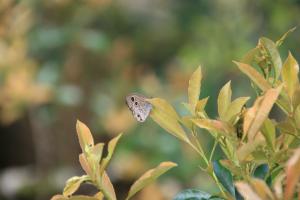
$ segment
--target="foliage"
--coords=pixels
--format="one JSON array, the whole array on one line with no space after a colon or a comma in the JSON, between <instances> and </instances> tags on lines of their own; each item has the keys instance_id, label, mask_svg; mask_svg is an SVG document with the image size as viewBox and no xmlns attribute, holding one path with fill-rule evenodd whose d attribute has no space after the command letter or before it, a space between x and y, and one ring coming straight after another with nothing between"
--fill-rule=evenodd
<instances>
[{"instance_id":1,"label":"foliage","mask_svg":"<svg viewBox=\"0 0 300 200\"><path fill-rule=\"evenodd\" d=\"M191 115L185 116L179 116L173 107L165 99L155 98L147 100L154 106L151 115L152 119L168 132L175 136L196 151L206 165L199 167L209 174L219 188L220 192L217 196L224 199L250 199L254 200L271 199L291 199L296 196L300 173L300 152L298 148L300 143L299 121L300 117L300 87L298 77L299 65L290 51L284 63L282 62L278 49L287 35L295 29L291 29L276 42L264 37L259 39L257 46L249 51L240 62L234 61L237 66L250 80L257 95L253 102L252 106L245 106L250 97L238 97L232 101L231 81L224 85L220 91L217 99L218 119L213 119L208 116L205 110L208 97L199 100L201 87L202 75L200 66L191 76L188 88L188 103L182 103ZM198 128L207 130L214 139L214 144L208 156L204 150L198 136L199 132ZM191 195L195 195L194 199L210 199L215 197L199 191L186 190L174 199L189 199ZM225 156L223 160L215 160L214 155L217 145L221 148ZM282 112L277 111L281 119L270 119L270 113L277 106Z\"/></svg>"},{"instance_id":2,"label":"foliage","mask_svg":"<svg viewBox=\"0 0 300 200\"><path fill-rule=\"evenodd\" d=\"M114 188L106 171L107 166L110 161L113 154L116 146L118 142L122 135L121 133L116 137L111 140L108 144L108 153L104 158L102 155L104 143L94 144L94 140L92 135L88 127L83 123L77 120L76 128L80 145L82 152L79 156L79 159L81 166L86 173L85 175L80 176L75 176L67 180L66 185L63 191L63 195L56 195L52 197L52 200L65 200L70 199L74 200L76 199L81 200L85 199L96 200L100 200L104 199L111 200L115 200L117 199ZM153 182L161 175L170 169L176 166L176 164L172 162L161 162L157 167L147 171L136 181L134 182L129 191L126 200L131 199L134 195L145 187ZM73 195L78 189L82 183L88 183L93 185L100 191L91 197L82 195Z\"/></svg>"}]
</instances>

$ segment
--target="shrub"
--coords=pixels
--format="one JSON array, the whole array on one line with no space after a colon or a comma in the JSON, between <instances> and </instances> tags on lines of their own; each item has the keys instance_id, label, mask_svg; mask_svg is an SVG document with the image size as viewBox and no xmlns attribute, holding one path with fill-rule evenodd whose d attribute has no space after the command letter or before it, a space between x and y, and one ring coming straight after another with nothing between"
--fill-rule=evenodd
<instances>
[{"instance_id":1,"label":"shrub","mask_svg":"<svg viewBox=\"0 0 300 200\"><path fill-rule=\"evenodd\" d=\"M240 62L234 61L237 66L250 80L257 95L250 107L245 105L251 97L239 97L232 100L231 82L226 83L219 92L217 101L218 119L211 119L204 110L209 97L199 99L201 88L202 75L200 67L193 73L189 81L188 92L188 102L183 104L191 115L181 117L166 100L159 98L146 99L152 105L151 118L165 130L192 148L206 164L200 168L211 176L215 182L220 192L213 195L197 189L187 189L176 195L175 200L194 199L235 199L264 200L291 199L296 198L299 187L300 167L300 150L299 146L300 132L300 91L298 75L299 69L298 64L290 51L286 60L282 62L278 49L288 34L295 29L291 29L276 42L264 37L259 39L257 46L249 51ZM79 121L77 127L78 136L83 153L79 157L80 162L87 175L69 179L62 195L57 195L52 199L79 199L75 196L71 196L78 188L82 182L89 182L100 190L94 197L81 197L85 199L102 199L104 195L106 199L116 199L113 187L105 171L117 143L121 135L110 141L108 145L108 154L105 158L101 159L103 143L95 145L89 129ZM156 168L147 172L132 185L127 200L133 195L160 175L177 164L166 162L161 164ZM198 137L199 129L206 129L214 139L214 144L208 155L203 149L201 142ZM277 106L282 112L282 120L276 120L269 117L270 111ZM220 160L214 159L214 153L218 145L224 153L224 158Z\"/></svg>"}]
</instances>

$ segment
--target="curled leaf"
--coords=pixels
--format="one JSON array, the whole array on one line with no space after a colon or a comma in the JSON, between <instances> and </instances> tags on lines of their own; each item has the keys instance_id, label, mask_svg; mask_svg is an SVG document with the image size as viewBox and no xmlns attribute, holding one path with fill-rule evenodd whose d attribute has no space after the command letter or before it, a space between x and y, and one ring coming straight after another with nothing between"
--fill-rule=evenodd
<instances>
[{"instance_id":1,"label":"curled leaf","mask_svg":"<svg viewBox=\"0 0 300 200\"><path fill-rule=\"evenodd\" d=\"M89 180L89 176L85 175L80 177L76 176L71 178L67 180L66 185L63 191L63 196L67 197L73 194L78 189L82 182Z\"/></svg>"},{"instance_id":2,"label":"curled leaf","mask_svg":"<svg viewBox=\"0 0 300 200\"><path fill-rule=\"evenodd\" d=\"M170 169L178 165L172 162L162 162L156 168L149 170L145 173L136 181L134 183L131 187L130 189L127 197L126 200L130 199L130 198L142 189L153 182L160 176Z\"/></svg>"}]
</instances>

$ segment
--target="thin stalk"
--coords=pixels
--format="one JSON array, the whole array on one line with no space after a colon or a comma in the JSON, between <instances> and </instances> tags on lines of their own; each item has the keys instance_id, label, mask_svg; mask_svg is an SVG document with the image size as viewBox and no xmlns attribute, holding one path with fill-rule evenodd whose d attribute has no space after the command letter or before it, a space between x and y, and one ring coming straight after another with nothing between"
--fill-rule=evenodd
<instances>
[{"instance_id":1,"label":"thin stalk","mask_svg":"<svg viewBox=\"0 0 300 200\"><path fill-rule=\"evenodd\" d=\"M209 157L209 161L210 163L212 159L217 145L218 143L217 138L216 140L215 138L214 143L211 153Z\"/></svg>"}]
</instances>

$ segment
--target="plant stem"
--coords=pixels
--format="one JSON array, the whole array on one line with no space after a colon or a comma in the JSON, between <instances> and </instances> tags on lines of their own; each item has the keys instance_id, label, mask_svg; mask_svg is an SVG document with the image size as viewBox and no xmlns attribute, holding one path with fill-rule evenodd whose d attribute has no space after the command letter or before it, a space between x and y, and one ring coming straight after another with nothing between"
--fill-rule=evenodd
<instances>
[{"instance_id":1,"label":"plant stem","mask_svg":"<svg viewBox=\"0 0 300 200\"><path fill-rule=\"evenodd\" d=\"M209 159L209 161L210 163L212 159L217 145L218 144L218 140L216 139L215 138L214 143Z\"/></svg>"}]
</instances>

